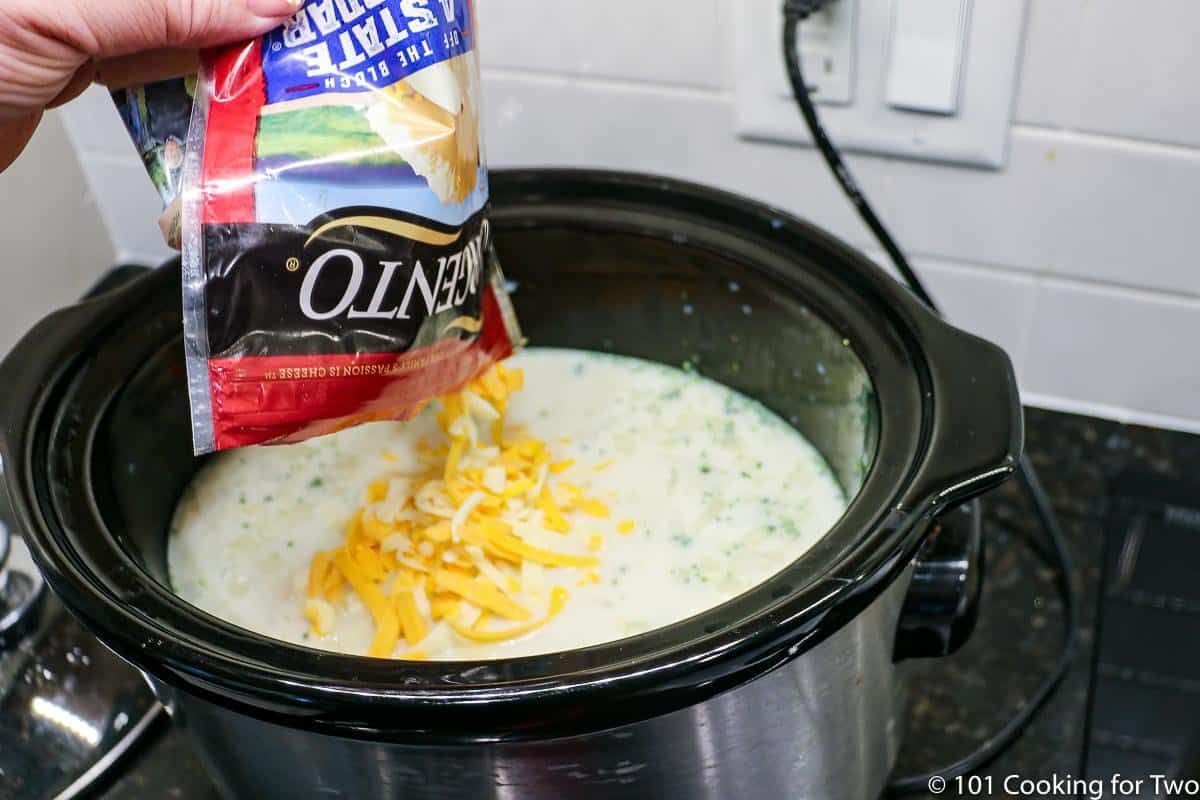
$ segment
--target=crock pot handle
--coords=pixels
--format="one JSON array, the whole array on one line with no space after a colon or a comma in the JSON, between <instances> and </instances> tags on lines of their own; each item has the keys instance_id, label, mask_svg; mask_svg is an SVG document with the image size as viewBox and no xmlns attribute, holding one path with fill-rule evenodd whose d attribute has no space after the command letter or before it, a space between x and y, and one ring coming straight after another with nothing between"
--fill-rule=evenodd
<instances>
[{"instance_id":1,"label":"crock pot handle","mask_svg":"<svg viewBox=\"0 0 1200 800\"><path fill-rule=\"evenodd\" d=\"M1023 417L1016 381L1008 354L994 344L957 329L929 314L915 321L928 353L928 377L933 409L924 457L898 511L927 519L999 485L1015 471L1023 444Z\"/></svg>"},{"instance_id":2,"label":"crock pot handle","mask_svg":"<svg viewBox=\"0 0 1200 800\"><path fill-rule=\"evenodd\" d=\"M914 562L913 573L898 623L893 660L946 656L958 650L974 629L978 615L984 568L984 545L980 504L974 501L944 513L937 519Z\"/></svg>"},{"instance_id":3,"label":"crock pot handle","mask_svg":"<svg viewBox=\"0 0 1200 800\"><path fill-rule=\"evenodd\" d=\"M0 411L0 453L7 448L10 431L11 420L24 419L26 415L18 408L14 408L36 396L36 383L42 370L28 368L29 363L39 365L71 351L85 340L96 325L111 315L107 303L95 301L97 297L127 284L139 276L151 271L148 267L136 265L123 265L112 269L99 279L81 299L80 303L55 311L36 324L12 349L0 362Z\"/></svg>"},{"instance_id":4,"label":"crock pot handle","mask_svg":"<svg viewBox=\"0 0 1200 800\"><path fill-rule=\"evenodd\" d=\"M1009 357L998 346L956 329L932 315L922 315L914 321L928 355L928 389L933 407L926 440L925 455L898 511L909 525L922 525L935 517L913 562L913 578L898 625L894 651L895 659L944 656L956 651L974 628L982 582L983 548L978 502L958 510L959 505L1000 484L1015 471L1023 442L1023 418L1016 382Z\"/></svg>"},{"instance_id":5,"label":"crock pot handle","mask_svg":"<svg viewBox=\"0 0 1200 800\"><path fill-rule=\"evenodd\" d=\"M151 268L143 265L133 264L127 264L114 267L102 276L88 291L81 299L85 300L93 298L124 285L151 270Z\"/></svg>"},{"instance_id":6,"label":"crock pot handle","mask_svg":"<svg viewBox=\"0 0 1200 800\"><path fill-rule=\"evenodd\" d=\"M9 581L23 580L22 591L8 590L8 603L0 601L0 651L19 643L24 633L36 618L38 609L45 594L45 581L39 573L16 573L11 571L6 575ZM4 460L0 455L0 573L4 573L14 523L4 479ZM124 284L147 271L147 267L124 265L111 270L95 283L82 299L92 299ZM40 342L46 338L41 332L58 331L68 319L79 321L92 319L91 312L75 311L74 306L52 315L34 328L25 339ZM28 362L30 346L23 340L0 366L0 386L12 386L5 376L9 369L16 370ZM5 418L0 410L0 423Z\"/></svg>"}]
</instances>

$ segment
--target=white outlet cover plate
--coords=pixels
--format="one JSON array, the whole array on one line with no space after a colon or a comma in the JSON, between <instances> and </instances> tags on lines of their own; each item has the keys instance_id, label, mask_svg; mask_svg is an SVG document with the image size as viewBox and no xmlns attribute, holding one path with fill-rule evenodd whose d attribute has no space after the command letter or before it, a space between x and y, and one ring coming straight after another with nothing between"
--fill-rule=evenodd
<instances>
[{"instance_id":1,"label":"white outlet cover plate","mask_svg":"<svg viewBox=\"0 0 1200 800\"><path fill-rule=\"evenodd\" d=\"M956 115L931 114L891 107L886 98L888 62L894 2L890 0L834 0L856 3L852 103L845 105L820 105L819 114L833 141L846 150L993 168L1004 167L1023 38L1026 0L972 0L962 68L961 93ZM734 17L737 49L735 84L736 131L744 137L811 145L811 139L793 99L781 89L787 85L782 52L782 13L780 0L740 0Z\"/></svg>"}]
</instances>

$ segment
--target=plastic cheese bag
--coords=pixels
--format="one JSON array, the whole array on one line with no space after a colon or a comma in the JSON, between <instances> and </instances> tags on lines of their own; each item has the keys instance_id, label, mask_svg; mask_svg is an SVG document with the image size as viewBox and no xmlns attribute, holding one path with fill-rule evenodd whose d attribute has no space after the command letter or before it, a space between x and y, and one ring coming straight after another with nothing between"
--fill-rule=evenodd
<instances>
[{"instance_id":1,"label":"plastic cheese bag","mask_svg":"<svg viewBox=\"0 0 1200 800\"><path fill-rule=\"evenodd\" d=\"M432 398L455 390L513 351L520 337L490 240L487 176L479 128L479 78L472 4L466 0L309 0L285 26L253 42L206 53L196 90L183 174L183 257L185 342L195 450L199 453L259 443L293 442L367 421L411 418Z\"/></svg>"}]
</instances>

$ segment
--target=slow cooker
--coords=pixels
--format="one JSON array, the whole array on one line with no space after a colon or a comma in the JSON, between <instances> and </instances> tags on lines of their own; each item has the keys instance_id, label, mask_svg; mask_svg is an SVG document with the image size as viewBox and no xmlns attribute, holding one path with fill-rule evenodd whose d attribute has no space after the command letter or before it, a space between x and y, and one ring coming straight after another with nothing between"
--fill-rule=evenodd
<instances>
[{"instance_id":1,"label":"slow cooker","mask_svg":"<svg viewBox=\"0 0 1200 800\"><path fill-rule=\"evenodd\" d=\"M863 798L880 794L898 749L903 691L897 660L951 651L967 632L979 579L978 540L946 534L936 517L997 484L1013 471L1023 435L1012 367L1003 351L938 319L869 260L823 231L773 208L712 189L650 176L600 171L497 171L491 176L495 240L526 335L532 343L621 353L696 370L766 404L818 446L852 500L843 517L808 553L744 595L682 622L628 639L556 654L487 662L399 662L331 654L261 637L194 608L173 594L166 569L166 531L175 503L200 463L192 456L181 333L179 265L165 266L95 299L53 314L33 329L0 366L0 448L15 519L53 591L101 641L143 673L177 723L187 728L226 794L251 797L559 798L656 797L703 798Z\"/></svg>"}]
</instances>

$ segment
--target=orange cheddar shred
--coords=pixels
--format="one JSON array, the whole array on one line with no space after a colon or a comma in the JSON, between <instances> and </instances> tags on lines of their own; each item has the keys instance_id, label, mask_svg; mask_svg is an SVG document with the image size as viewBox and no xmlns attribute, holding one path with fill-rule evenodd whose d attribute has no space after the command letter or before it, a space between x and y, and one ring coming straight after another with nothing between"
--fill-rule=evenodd
<instances>
[{"instance_id":1,"label":"orange cheddar shred","mask_svg":"<svg viewBox=\"0 0 1200 800\"><path fill-rule=\"evenodd\" d=\"M522 372L497 364L458 393L442 399L437 421L445 438L440 442L419 441L413 454L422 473L385 473L366 485L365 502L346 523L342 545L314 553L308 568L303 612L315 635L327 636L350 592L370 613L376 627L367 655L380 658L427 659L444 645L444 635L474 644L505 641L533 632L562 612L570 595L562 586L553 587L547 602L541 569L576 570L580 587L599 584L603 536L576 523L580 514L605 520L612 515L608 504L586 495L581 487L557 479L575 465L575 458L554 458L550 444L520 431L506 431L505 416L512 394L525 385ZM402 455L384 452L384 465L402 463ZM615 526L621 534L633 531L633 520L623 520ZM435 627L443 631L437 645L430 644ZM593 467L597 472L611 465L611 459Z\"/></svg>"}]
</instances>

